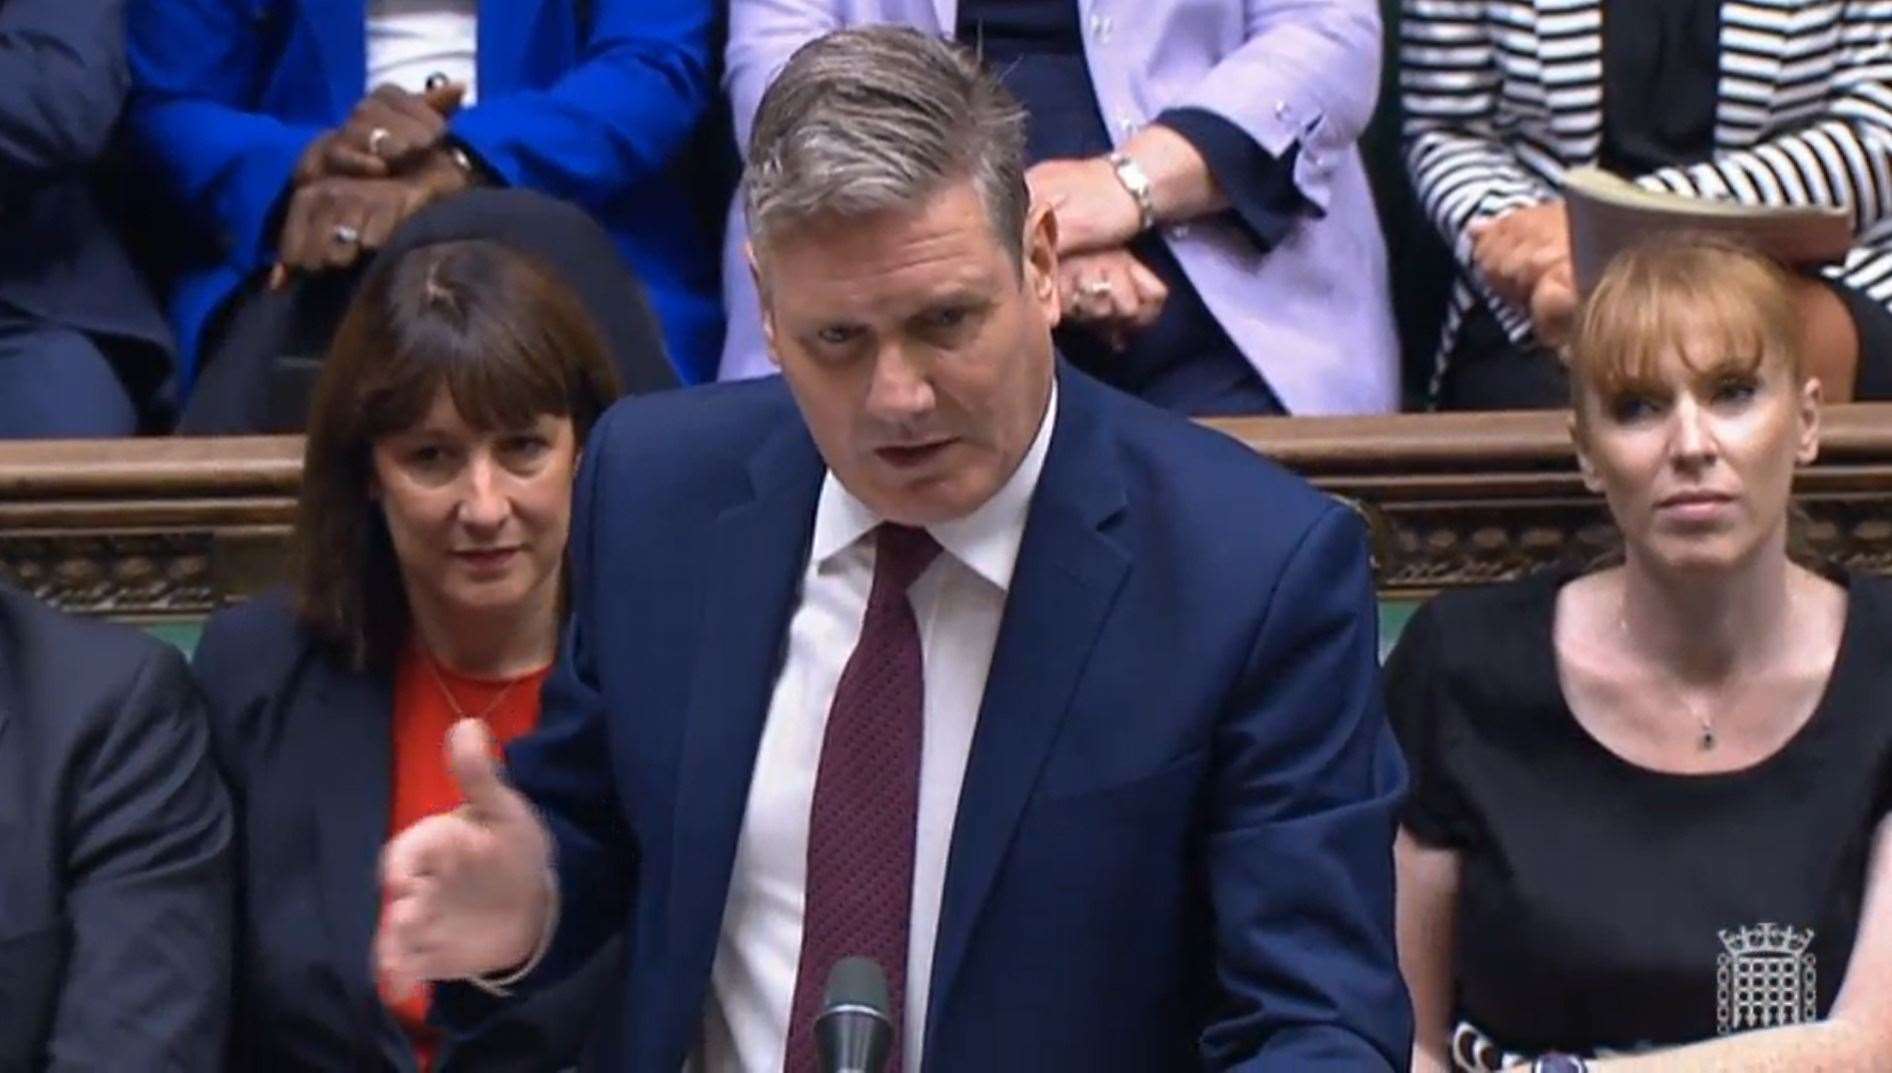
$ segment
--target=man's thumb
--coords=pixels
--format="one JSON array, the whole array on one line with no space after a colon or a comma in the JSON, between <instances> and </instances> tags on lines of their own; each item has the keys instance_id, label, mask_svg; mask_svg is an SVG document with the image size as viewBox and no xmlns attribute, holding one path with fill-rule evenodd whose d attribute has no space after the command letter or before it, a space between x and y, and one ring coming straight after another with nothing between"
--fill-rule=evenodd
<instances>
[{"instance_id":1,"label":"man's thumb","mask_svg":"<svg viewBox=\"0 0 1892 1073\"><path fill-rule=\"evenodd\" d=\"M446 745L448 767L467 805L482 818L491 819L505 814L509 808L512 792L504 783L493 755L493 743L487 727L479 719L463 718L450 727Z\"/></svg>"}]
</instances>

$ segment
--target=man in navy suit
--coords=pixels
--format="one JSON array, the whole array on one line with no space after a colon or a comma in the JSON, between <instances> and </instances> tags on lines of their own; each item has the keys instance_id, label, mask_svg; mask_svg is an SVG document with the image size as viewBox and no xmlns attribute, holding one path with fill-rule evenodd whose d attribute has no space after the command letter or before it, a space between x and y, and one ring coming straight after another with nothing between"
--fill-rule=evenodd
<instances>
[{"instance_id":1,"label":"man in navy suit","mask_svg":"<svg viewBox=\"0 0 1892 1073\"><path fill-rule=\"evenodd\" d=\"M569 971L607 936L624 934L629 967L617 1024L618 1068L637 1073L815 1070L809 1027L835 960L866 954L886 969L897 1038L888 1069L950 1073L1014 1070L1404 1070L1412 1022L1394 959L1390 846L1404 775L1377 699L1375 606L1360 524L1349 512L1229 439L1102 388L1054 356L1056 218L1026 194L1018 106L961 51L912 31L880 27L833 34L797 52L761 105L746 191L754 265L781 378L636 400L613 409L592 436L575 499L571 629L537 735L511 749L503 783L477 724L457 726L449 748L468 806L410 828L386 850L378 962L396 990L422 978L471 982L438 990L436 1015L451 1027L476 1023L506 991L531 991Z\"/></svg>"},{"instance_id":2,"label":"man in navy suit","mask_svg":"<svg viewBox=\"0 0 1892 1073\"><path fill-rule=\"evenodd\" d=\"M62 615L13 588L0 583L0 1069L10 1073L93 1070L214 1071L223 1068L231 982L232 821L227 796L211 762L202 701L179 652L136 629Z\"/></svg>"}]
</instances>

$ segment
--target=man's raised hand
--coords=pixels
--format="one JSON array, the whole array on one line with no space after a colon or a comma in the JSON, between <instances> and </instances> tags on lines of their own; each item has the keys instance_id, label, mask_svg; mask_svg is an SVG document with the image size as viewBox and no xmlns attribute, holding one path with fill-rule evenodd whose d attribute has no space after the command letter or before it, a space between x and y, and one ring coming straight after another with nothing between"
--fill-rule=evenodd
<instances>
[{"instance_id":1,"label":"man's raised hand","mask_svg":"<svg viewBox=\"0 0 1892 1073\"><path fill-rule=\"evenodd\" d=\"M554 907L550 877L550 838L530 803L502 780L484 724L465 718L452 727L446 744L449 767L466 803L460 809L421 820L397 835L383 851L381 863L384 908L374 944L375 967L390 998L399 998L423 981L480 977L516 967L534 955Z\"/></svg>"}]
</instances>

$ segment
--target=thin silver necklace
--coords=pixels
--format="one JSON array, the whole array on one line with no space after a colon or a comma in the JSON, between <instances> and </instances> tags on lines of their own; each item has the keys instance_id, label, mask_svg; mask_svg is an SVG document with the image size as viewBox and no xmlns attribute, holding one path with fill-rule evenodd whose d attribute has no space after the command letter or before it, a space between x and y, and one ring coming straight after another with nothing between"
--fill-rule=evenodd
<instances>
[{"instance_id":1,"label":"thin silver necklace","mask_svg":"<svg viewBox=\"0 0 1892 1073\"><path fill-rule=\"evenodd\" d=\"M1704 752L1713 750L1719 741L1713 717L1702 712L1674 685L1665 681L1664 685L1673 698L1685 709L1698 725L1699 731L1697 742L1699 749ZM1635 640L1629 629L1626 612L1627 600L1626 592L1619 607L1618 624L1624 640L1634 649ZM1790 581L1788 586L1787 617L1791 621L1796 601L1796 595Z\"/></svg>"}]
</instances>

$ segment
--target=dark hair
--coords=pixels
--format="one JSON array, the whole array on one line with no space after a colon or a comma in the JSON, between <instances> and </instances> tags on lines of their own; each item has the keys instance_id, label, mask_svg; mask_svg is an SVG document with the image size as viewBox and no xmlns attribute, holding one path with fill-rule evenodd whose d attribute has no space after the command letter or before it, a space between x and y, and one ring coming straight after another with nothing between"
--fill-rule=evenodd
<instances>
[{"instance_id":1,"label":"dark hair","mask_svg":"<svg viewBox=\"0 0 1892 1073\"><path fill-rule=\"evenodd\" d=\"M491 241L456 241L420 247L376 264L355 294L334 336L312 403L294 540L297 614L305 627L359 668L390 666L408 635L409 608L383 513L370 496L372 443L418 424L444 387L464 420L483 431L522 427L547 414L571 418L578 443L621 390L600 331L572 290L539 261Z\"/></svg>"}]
</instances>

